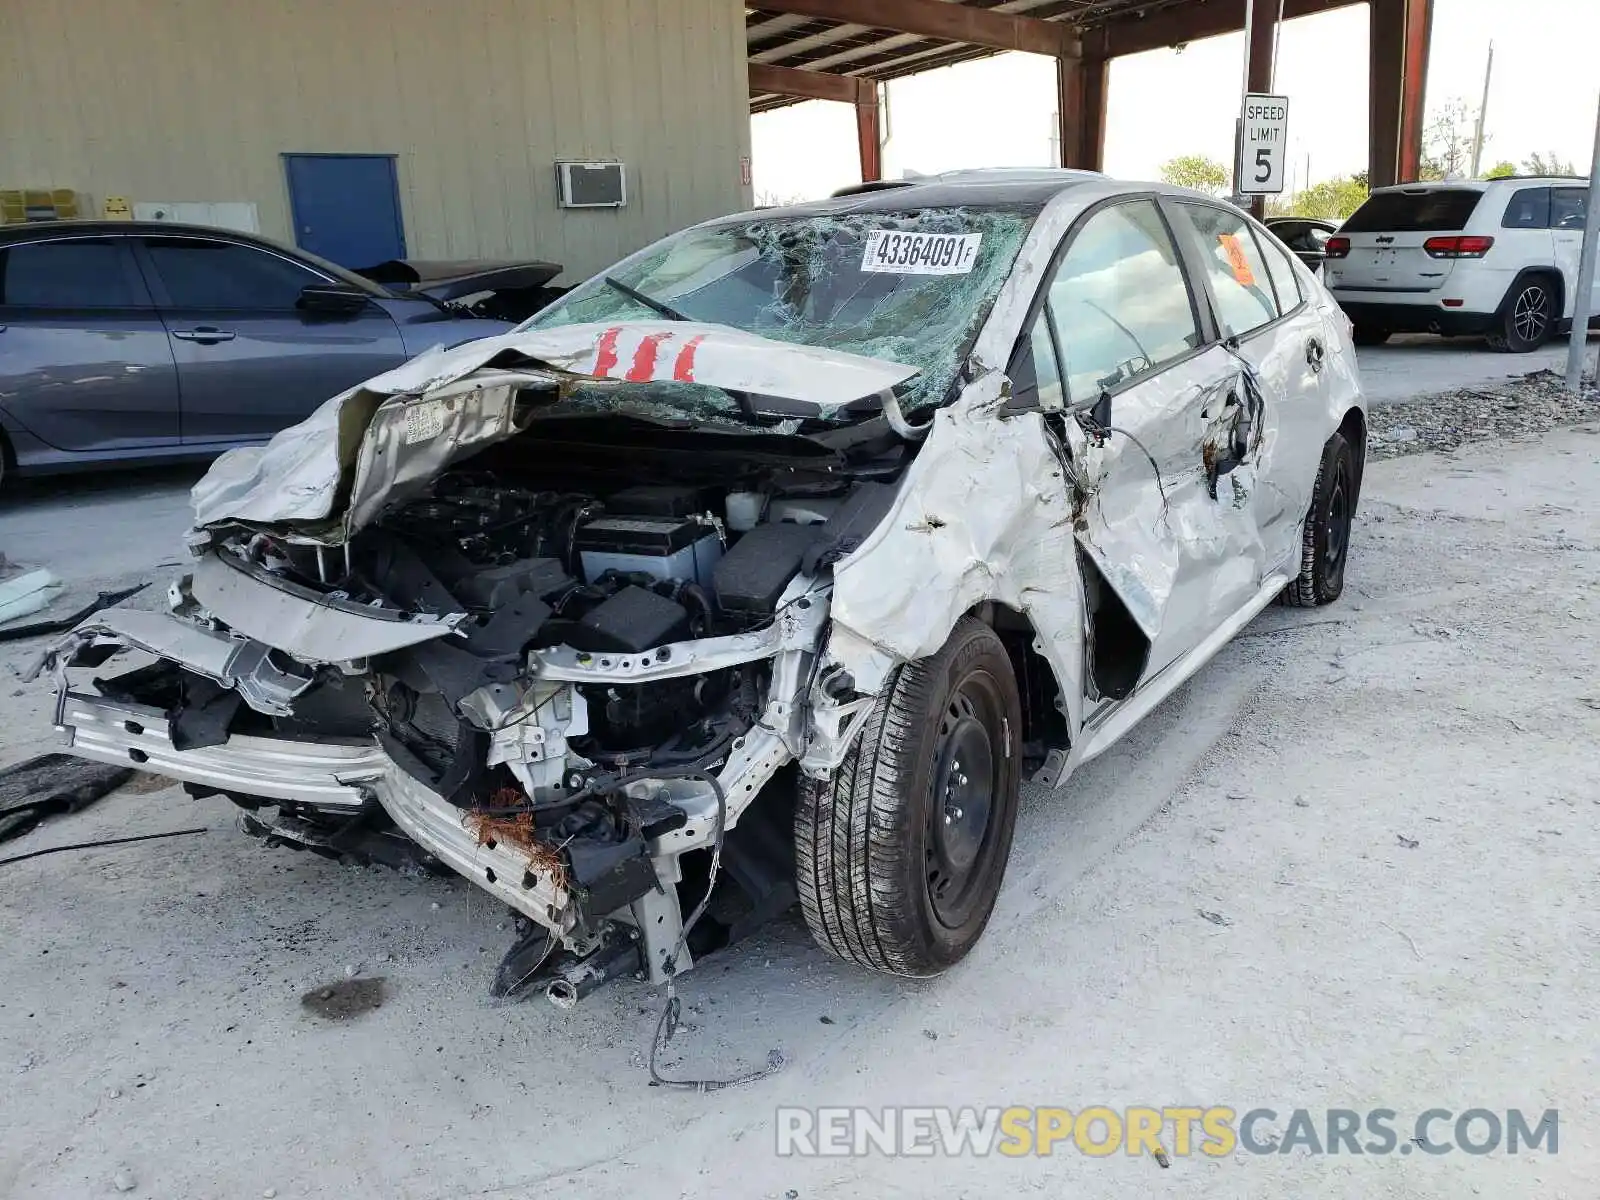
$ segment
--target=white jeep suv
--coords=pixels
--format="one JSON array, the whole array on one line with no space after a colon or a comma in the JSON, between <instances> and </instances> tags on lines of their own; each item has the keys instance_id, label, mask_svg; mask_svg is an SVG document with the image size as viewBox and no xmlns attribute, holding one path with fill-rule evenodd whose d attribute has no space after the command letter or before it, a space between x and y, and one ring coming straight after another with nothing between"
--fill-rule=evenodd
<instances>
[{"instance_id":1,"label":"white jeep suv","mask_svg":"<svg viewBox=\"0 0 1600 1200\"><path fill-rule=\"evenodd\" d=\"M1326 244L1325 283L1353 323L1357 344L1379 344L1396 332L1432 332L1445 335L1482 334L1496 350L1526 352L1571 326L1586 204L1587 181L1568 177L1519 177L1494 180L1405 185L1376 190ZM1600 285L1597 281L1590 313L1600 312Z\"/></svg>"}]
</instances>

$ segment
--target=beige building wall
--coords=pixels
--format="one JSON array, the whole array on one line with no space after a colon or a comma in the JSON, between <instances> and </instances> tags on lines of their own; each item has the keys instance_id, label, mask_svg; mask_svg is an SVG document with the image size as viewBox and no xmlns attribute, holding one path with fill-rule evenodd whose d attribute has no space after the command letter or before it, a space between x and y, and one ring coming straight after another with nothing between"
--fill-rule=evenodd
<instances>
[{"instance_id":1,"label":"beige building wall","mask_svg":"<svg viewBox=\"0 0 1600 1200\"><path fill-rule=\"evenodd\" d=\"M293 242L282 153L394 153L409 256L435 259L531 257L563 262L571 283L667 231L751 203L744 173L750 151L743 6L728 0L0 0L0 188L71 188L88 195L87 215L98 215L106 195L142 202L256 202L262 234ZM556 205L556 159L620 159L628 166L628 204L620 210L562 210Z\"/></svg>"}]
</instances>

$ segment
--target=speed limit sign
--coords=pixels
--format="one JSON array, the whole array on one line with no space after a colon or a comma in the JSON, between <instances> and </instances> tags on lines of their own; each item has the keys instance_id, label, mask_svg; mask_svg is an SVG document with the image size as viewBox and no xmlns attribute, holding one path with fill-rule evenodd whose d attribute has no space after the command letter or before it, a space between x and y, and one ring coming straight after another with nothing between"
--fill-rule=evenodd
<instances>
[{"instance_id":1,"label":"speed limit sign","mask_svg":"<svg viewBox=\"0 0 1600 1200\"><path fill-rule=\"evenodd\" d=\"M1285 190L1287 151L1287 120L1288 98L1280 95L1248 94L1244 97L1240 143L1240 160L1236 174L1237 192L1244 195L1277 194Z\"/></svg>"}]
</instances>

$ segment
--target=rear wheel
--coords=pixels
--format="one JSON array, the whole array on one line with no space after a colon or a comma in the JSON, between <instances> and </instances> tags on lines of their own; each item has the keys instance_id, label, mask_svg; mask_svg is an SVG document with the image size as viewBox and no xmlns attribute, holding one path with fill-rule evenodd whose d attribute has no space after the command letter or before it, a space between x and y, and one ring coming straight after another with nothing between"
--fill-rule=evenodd
<instances>
[{"instance_id":1,"label":"rear wheel","mask_svg":"<svg viewBox=\"0 0 1600 1200\"><path fill-rule=\"evenodd\" d=\"M795 825L797 888L808 926L819 944L842 958L876 970L911 976L934 976L958 962L978 940L994 907L1009 854L1018 803L1021 712L1018 690L1006 650L991 628L971 618L962 620L937 655L900 667L887 684L856 744L828 781L801 778Z\"/></svg>"},{"instance_id":2,"label":"rear wheel","mask_svg":"<svg viewBox=\"0 0 1600 1200\"><path fill-rule=\"evenodd\" d=\"M1377 326L1362 324L1354 324L1352 334L1353 340L1357 346L1374 346L1384 344L1392 335L1392 330Z\"/></svg>"},{"instance_id":3,"label":"rear wheel","mask_svg":"<svg viewBox=\"0 0 1600 1200\"><path fill-rule=\"evenodd\" d=\"M1488 337L1489 346L1499 351L1523 353L1536 349L1551 336L1556 322L1555 295L1550 279L1539 274L1516 284L1503 306L1495 327Z\"/></svg>"},{"instance_id":4,"label":"rear wheel","mask_svg":"<svg viewBox=\"0 0 1600 1200\"><path fill-rule=\"evenodd\" d=\"M1309 607L1331 603L1341 595L1355 504L1355 458L1351 446L1341 434L1335 433L1325 445L1303 534L1300 572L1279 595L1280 602L1286 606Z\"/></svg>"}]
</instances>

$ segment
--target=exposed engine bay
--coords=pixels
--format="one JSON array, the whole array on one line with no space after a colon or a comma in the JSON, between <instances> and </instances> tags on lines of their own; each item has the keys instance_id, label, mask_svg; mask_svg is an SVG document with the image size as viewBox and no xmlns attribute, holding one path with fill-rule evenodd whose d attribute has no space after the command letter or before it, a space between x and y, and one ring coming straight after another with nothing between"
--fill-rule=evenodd
<instances>
[{"instance_id":1,"label":"exposed engine bay","mask_svg":"<svg viewBox=\"0 0 1600 1200\"><path fill-rule=\"evenodd\" d=\"M170 593L175 613L206 636L257 649L222 672L178 655L94 682L100 696L162 713L172 748L185 755L234 750L259 737L378 743L395 782L359 786L333 804L299 793L264 799L259 785L186 784L193 794L224 793L246 810L245 830L280 845L385 862L452 866L510 903L521 916L521 936L495 979L501 995L539 985L563 1003L623 970L662 979L794 901L788 803L763 805L739 824L754 797L799 753L800 698L815 683L818 638L828 610L828 564L857 545L890 503L900 449L857 472L709 457L696 467L659 472L672 481L637 483L647 470L586 463L583 445L511 440L438 476L336 547L292 531L225 525L195 540L199 562ZM705 902L719 869L739 887L680 945L688 911ZM360 625L347 637L327 625L344 619ZM443 823L458 854L440 854Z\"/></svg>"}]
</instances>

